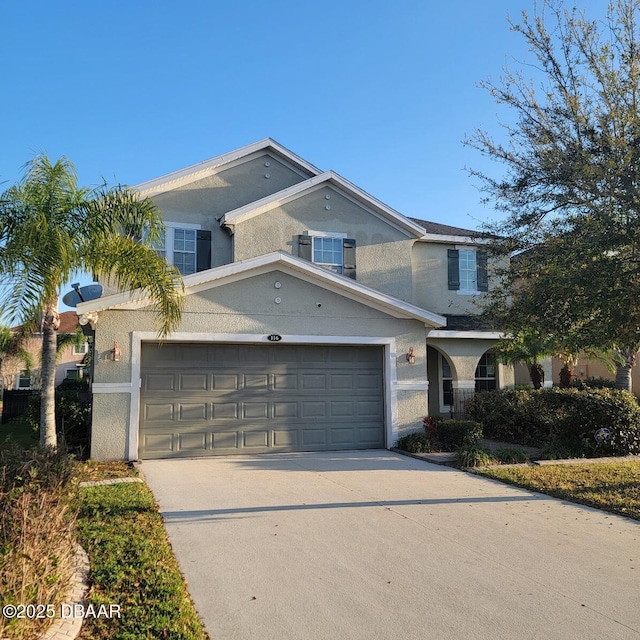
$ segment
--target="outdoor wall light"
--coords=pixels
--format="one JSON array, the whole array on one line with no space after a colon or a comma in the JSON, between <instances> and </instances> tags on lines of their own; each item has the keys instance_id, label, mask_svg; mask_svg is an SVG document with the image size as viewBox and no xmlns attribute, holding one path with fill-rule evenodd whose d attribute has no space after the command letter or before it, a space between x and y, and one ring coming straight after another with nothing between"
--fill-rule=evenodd
<instances>
[{"instance_id":1,"label":"outdoor wall light","mask_svg":"<svg viewBox=\"0 0 640 640\"><path fill-rule=\"evenodd\" d=\"M416 358L413 347L410 347L406 355L407 362L412 365L415 364Z\"/></svg>"},{"instance_id":2,"label":"outdoor wall light","mask_svg":"<svg viewBox=\"0 0 640 640\"><path fill-rule=\"evenodd\" d=\"M114 346L112 350L110 351L111 359L112 361L116 362L120 361L122 353L117 342L118 341L114 341Z\"/></svg>"}]
</instances>

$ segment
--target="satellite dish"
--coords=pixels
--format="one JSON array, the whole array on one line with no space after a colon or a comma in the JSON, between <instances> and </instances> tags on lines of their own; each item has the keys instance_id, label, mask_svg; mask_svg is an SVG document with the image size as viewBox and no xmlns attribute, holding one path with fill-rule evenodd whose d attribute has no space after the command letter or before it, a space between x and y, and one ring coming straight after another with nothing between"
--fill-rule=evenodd
<instances>
[{"instance_id":1,"label":"satellite dish","mask_svg":"<svg viewBox=\"0 0 640 640\"><path fill-rule=\"evenodd\" d=\"M85 302L99 298L102 295L103 289L102 285L95 283L97 284L91 284L83 287L79 287L79 284L71 284L73 290L63 296L62 301L67 307L76 307L80 302Z\"/></svg>"}]
</instances>

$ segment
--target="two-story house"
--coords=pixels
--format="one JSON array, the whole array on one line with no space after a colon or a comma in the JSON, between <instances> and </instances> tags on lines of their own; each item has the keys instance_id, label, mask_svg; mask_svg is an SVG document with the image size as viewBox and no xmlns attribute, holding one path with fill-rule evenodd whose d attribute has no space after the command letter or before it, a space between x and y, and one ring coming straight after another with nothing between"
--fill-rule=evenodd
<instances>
[{"instance_id":1,"label":"two-story house","mask_svg":"<svg viewBox=\"0 0 640 640\"><path fill-rule=\"evenodd\" d=\"M495 364L489 351L499 335L473 324L474 299L492 285L481 241L473 231L407 218L332 171L323 172L274 141L268 139L137 186L141 195L152 197L163 213L167 233L157 249L183 272L185 291L182 325L159 345L148 303L131 292L114 293L77 306L80 322L95 329L94 399L91 455L98 459L163 457L392 447L401 434L418 428L425 414L448 414L456 395L513 383L511 371Z\"/></svg>"}]
</instances>

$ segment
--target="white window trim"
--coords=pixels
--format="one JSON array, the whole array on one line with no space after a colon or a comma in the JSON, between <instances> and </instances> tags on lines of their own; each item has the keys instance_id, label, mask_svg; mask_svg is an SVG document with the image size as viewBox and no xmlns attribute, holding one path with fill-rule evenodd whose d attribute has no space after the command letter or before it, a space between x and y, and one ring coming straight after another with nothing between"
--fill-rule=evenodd
<instances>
[{"instance_id":1,"label":"white window trim","mask_svg":"<svg viewBox=\"0 0 640 640\"><path fill-rule=\"evenodd\" d=\"M315 246L315 238L328 238L341 239L343 240L347 238L347 233L314 231L312 230L307 230L303 233L312 238L311 253L312 263L331 271L335 272L332 267L340 266L341 270L338 275L342 275L344 271L344 251L343 249L342 260L340 264L315 262L314 258Z\"/></svg>"},{"instance_id":2,"label":"white window trim","mask_svg":"<svg viewBox=\"0 0 640 640\"><path fill-rule=\"evenodd\" d=\"M349 236L345 233L333 232L323 232L321 231L305 230L304 235L319 237L339 238L345 239Z\"/></svg>"},{"instance_id":3,"label":"white window trim","mask_svg":"<svg viewBox=\"0 0 640 640\"><path fill-rule=\"evenodd\" d=\"M81 349L83 350L78 350L78 348L76 344L73 345L73 352L72 350L73 355L86 355L88 351L88 341L83 341Z\"/></svg>"},{"instance_id":4,"label":"white window trim","mask_svg":"<svg viewBox=\"0 0 640 640\"><path fill-rule=\"evenodd\" d=\"M333 263L318 262L314 259L315 255L316 239L328 238L336 240L342 240L341 238L332 236L316 236L312 238L312 262L316 265L338 273L342 275L344 271L344 252L341 244L342 254L340 255L341 259L339 263ZM336 266L341 270L336 271Z\"/></svg>"},{"instance_id":5,"label":"white window trim","mask_svg":"<svg viewBox=\"0 0 640 640\"><path fill-rule=\"evenodd\" d=\"M493 366L494 368L494 376L479 377L474 375L474 382L483 381L488 381L495 380L496 384L496 389L500 388L499 385L499 363L497 357ZM488 354L486 352L482 354L476 366L476 372L480 364L480 362L483 356ZM495 355L494 353L490 355Z\"/></svg>"},{"instance_id":6,"label":"white window trim","mask_svg":"<svg viewBox=\"0 0 640 640\"><path fill-rule=\"evenodd\" d=\"M459 251L470 251L474 252L475 256L476 272L476 289L472 290L459 288L456 292L457 295L467 296L474 295L478 295L484 292L479 291L477 287L477 248L473 246L465 245L456 245L455 248ZM462 279L460 277L460 263L458 263L459 278L461 283Z\"/></svg>"},{"instance_id":7,"label":"white window trim","mask_svg":"<svg viewBox=\"0 0 640 640\"><path fill-rule=\"evenodd\" d=\"M203 227L199 224L191 223L169 222L165 221L164 224L165 228L164 241L164 257L168 264L174 265L174 235L173 230L179 229L190 230L199 230ZM197 233L196 235L196 247L195 251L196 271L197 269ZM173 231L171 233L167 233L168 229Z\"/></svg>"},{"instance_id":8,"label":"white window trim","mask_svg":"<svg viewBox=\"0 0 640 640\"><path fill-rule=\"evenodd\" d=\"M27 390L31 389L33 378L33 376L31 372L29 375L29 385L27 386L22 386L20 383L22 376L22 372L17 373L15 388L17 390Z\"/></svg>"}]
</instances>

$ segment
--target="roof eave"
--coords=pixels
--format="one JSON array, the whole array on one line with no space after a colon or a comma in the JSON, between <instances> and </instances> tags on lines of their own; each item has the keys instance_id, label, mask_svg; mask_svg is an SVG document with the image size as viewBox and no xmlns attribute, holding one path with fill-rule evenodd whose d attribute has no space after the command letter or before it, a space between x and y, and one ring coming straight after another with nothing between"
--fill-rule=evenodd
<instances>
[{"instance_id":1,"label":"roof eave","mask_svg":"<svg viewBox=\"0 0 640 640\"><path fill-rule=\"evenodd\" d=\"M132 188L144 196L156 195L203 178L210 174L214 173L224 166L257 152L270 149L304 172L313 175L323 173L319 169L271 138L266 138L259 141L238 149L195 164L182 169L136 185Z\"/></svg>"},{"instance_id":2,"label":"roof eave","mask_svg":"<svg viewBox=\"0 0 640 640\"><path fill-rule=\"evenodd\" d=\"M280 267L303 274L315 284L339 293L349 293L349 298L379 309L395 317L418 320L431 327L445 327L448 320L444 317L365 286L346 277L336 274L291 255L280 251L225 265L206 271L183 277L185 295L209 288L207 285L218 286L251 272L255 272L266 267ZM140 291L118 293L95 300L79 304L76 311L79 316L85 316L112 309L130 310L146 306L150 303L148 298L142 295Z\"/></svg>"}]
</instances>

